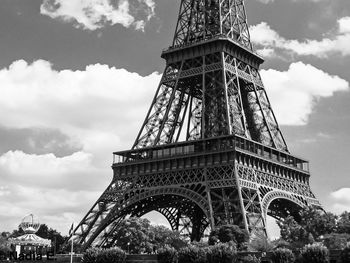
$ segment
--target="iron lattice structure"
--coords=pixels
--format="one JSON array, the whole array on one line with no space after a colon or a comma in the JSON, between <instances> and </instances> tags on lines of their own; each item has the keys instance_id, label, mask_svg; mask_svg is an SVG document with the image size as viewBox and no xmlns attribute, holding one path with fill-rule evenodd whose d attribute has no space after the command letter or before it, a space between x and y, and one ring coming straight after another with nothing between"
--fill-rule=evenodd
<instances>
[{"instance_id":1,"label":"iron lattice structure","mask_svg":"<svg viewBox=\"0 0 350 263\"><path fill-rule=\"evenodd\" d=\"M120 221L129 216L141 216L151 211L157 211L165 216L172 228L186 234L193 240L199 240L207 229L223 224L236 224L246 229L253 235L266 234L265 224L267 214L279 219L289 215L296 215L301 207L320 204L310 190L308 162L290 154L273 112L259 73L259 67L264 60L254 52L251 44L243 0L182 0L174 38L172 46L161 53L166 62L166 67L155 96L141 129L131 150L114 153L113 180L73 232L84 248L93 245L108 247L113 246L117 238L113 233Z\"/></svg>"}]
</instances>

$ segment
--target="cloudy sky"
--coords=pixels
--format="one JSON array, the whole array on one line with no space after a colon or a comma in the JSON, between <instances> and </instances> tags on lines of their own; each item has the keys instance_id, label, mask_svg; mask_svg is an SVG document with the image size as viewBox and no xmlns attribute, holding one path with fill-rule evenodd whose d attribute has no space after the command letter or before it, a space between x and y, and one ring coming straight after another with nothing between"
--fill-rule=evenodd
<instances>
[{"instance_id":1,"label":"cloudy sky","mask_svg":"<svg viewBox=\"0 0 350 263\"><path fill-rule=\"evenodd\" d=\"M113 151L129 149L138 132L159 81L165 63L159 56L162 49L168 47L172 40L180 0L0 0L0 231L15 229L23 216L29 213L35 213L42 222L66 234L72 221L78 222L100 195L112 178L111 164ZM350 114L350 0L247 0L246 4L252 39L256 50L266 58L261 73L279 123L292 153L310 160L312 189L327 210L338 213L350 209Z\"/></svg>"}]
</instances>

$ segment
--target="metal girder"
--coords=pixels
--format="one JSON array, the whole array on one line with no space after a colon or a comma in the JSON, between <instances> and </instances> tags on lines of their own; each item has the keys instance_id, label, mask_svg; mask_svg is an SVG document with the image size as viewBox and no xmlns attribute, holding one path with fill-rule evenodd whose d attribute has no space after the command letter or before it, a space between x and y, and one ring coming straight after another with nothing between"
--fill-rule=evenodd
<instances>
[{"instance_id":1,"label":"metal girder","mask_svg":"<svg viewBox=\"0 0 350 263\"><path fill-rule=\"evenodd\" d=\"M161 81L159 88L143 125L133 147L134 149L176 142L181 138L188 140L207 138L229 134L237 134L276 148L280 150L289 151L278 125L259 74L256 69L231 55L225 52L213 52L215 53L184 59L177 63L168 65ZM183 129L185 134L180 137Z\"/></svg>"},{"instance_id":2,"label":"metal girder","mask_svg":"<svg viewBox=\"0 0 350 263\"><path fill-rule=\"evenodd\" d=\"M177 25L173 42L173 46L180 46L205 40L218 36L225 36L235 41L244 47L252 50L245 9L244 2L243 0L182 0L178 17Z\"/></svg>"}]
</instances>

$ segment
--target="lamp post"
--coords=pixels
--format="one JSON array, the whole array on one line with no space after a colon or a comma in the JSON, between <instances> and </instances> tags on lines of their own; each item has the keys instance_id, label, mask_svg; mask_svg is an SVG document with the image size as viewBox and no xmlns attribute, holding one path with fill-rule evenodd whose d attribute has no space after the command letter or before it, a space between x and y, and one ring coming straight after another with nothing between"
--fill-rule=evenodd
<instances>
[{"instance_id":1,"label":"lamp post","mask_svg":"<svg viewBox=\"0 0 350 263\"><path fill-rule=\"evenodd\" d=\"M71 254L70 263L73 263L73 252L74 254L73 244L74 234L71 239Z\"/></svg>"}]
</instances>

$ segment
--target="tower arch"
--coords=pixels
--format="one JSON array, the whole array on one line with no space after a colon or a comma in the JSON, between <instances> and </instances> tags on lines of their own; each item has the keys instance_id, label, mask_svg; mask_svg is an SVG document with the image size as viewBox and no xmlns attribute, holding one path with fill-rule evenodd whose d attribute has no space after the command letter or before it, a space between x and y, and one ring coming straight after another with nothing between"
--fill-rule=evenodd
<instances>
[{"instance_id":1,"label":"tower arch","mask_svg":"<svg viewBox=\"0 0 350 263\"><path fill-rule=\"evenodd\" d=\"M296 218L298 218L298 211L299 211L307 206L307 201L300 197L299 198L293 194L282 191L275 190L266 194L263 198L261 202L262 206L263 215L266 221L267 214L277 219L280 219L288 215L292 215Z\"/></svg>"},{"instance_id":2,"label":"tower arch","mask_svg":"<svg viewBox=\"0 0 350 263\"><path fill-rule=\"evenodd\" d=\"M153 189L146 191L129 191L126 195L130 198L124 198L123 202L116 204L105 220L99 224L98 228L94 230L93 235L88 237L86 242L84 242L84 246L89 246L92 244L99 246L108 247L112 246L115 241L112 234L122 220L129 216L131 217L135 216L140 217L152 211L157 211L163 214L167 219L173 230L178 230L181 225L181 220L184 216L191 221L191 229L185 229L192 240L199 240L205 228L209 222L209 206L204 197L192 190L182 187L167 187L159 189ZM199 225L196 221L202 221ZM197 225L202 227L195 229Z\"/></svg>"}]
</instances>

